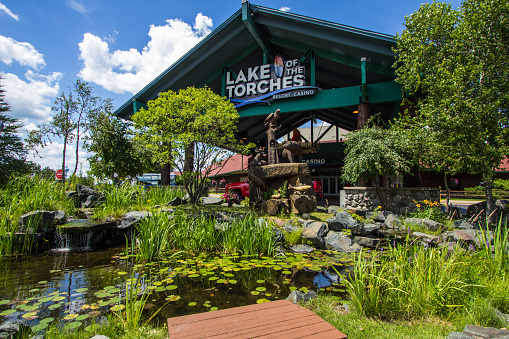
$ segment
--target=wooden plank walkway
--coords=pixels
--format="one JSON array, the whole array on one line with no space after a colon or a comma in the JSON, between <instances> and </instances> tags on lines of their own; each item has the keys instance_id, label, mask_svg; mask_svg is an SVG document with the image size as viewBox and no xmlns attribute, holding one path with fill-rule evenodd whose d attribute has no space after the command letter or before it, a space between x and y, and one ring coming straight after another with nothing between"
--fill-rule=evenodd
<instances>
[{"instance_id":1,"label":"wooden plank walkway","mask_svg":"<svg viewBox=\"0 0 509 339\"><path fill-rule=\"evenodd\" d=\"M285 300L270 302L228 309L177 317L168 319L169 338L292 338L318 338L322 339L335 338L348 338L342 333L308 309Z\"/></svg>"}]
</instances>

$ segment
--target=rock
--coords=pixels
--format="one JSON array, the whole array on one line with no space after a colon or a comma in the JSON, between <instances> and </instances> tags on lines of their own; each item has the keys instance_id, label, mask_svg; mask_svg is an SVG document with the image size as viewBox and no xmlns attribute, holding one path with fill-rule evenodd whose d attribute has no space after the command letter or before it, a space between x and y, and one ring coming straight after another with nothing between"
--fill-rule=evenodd
<instances>
[{"instance_id":1,"label":"rock","mask_svg":"<svg viewBox=\"0 0 509 339\"><path fill-rule=\"evenodd\" d=\"M79 200L78 199L78 192L76 191L69 191L65 193L67 194L66 195L67 199L75 201Z\"/></svg>"},{"instance_id":2,"label":"rock","mask_svg":"<svg viewBox=\"0 0 509 339\"><path fill-rule=\"evenodd\" d=\"M138 222L150 216L150 212L144 211L132 211L127 213L122 217L122 218L117 226L118 229L126 229L130 228Z\"/></svg>"},{"instance_id":3,"label":"rock","mask_svg":"<svg viewBox=\"0 0 509 339\"><path fill-rule=\"evenodd\" d=\"M210 197L201 197L200 199L201 203L203 206L212 205L219 205L224 201L220 198Z\"/></svg>"},{"instance_id":4,"label":"rock","mask_svg":"<svg viewBox=\"0 0 509 339\"><path fill-rule=\"evenodd\" d=\"M67 222L65 211L61 210L57 210L59 211L55 211L53 215L53 221L54 225L59 225L64 223Z\"/></svg>"},{"instance_id":5,"label":"rock","mask_svg":"<svg viewBox=\"0 0 509 339\"><path fill-rule=\"evenodd\" d=\"M179 206L183 204L183 200L179 197L178 196L176 197L169 202L168 201L167 206Z\"/></svg>"},{"instance_id":6,"label":"rock","mask_svg":"<svg viewBox=\"0 0 509 339\"><path fill-rule=\"evenodd\" d=\"M109 337L102 335L94 335L96 336L89 338L92 339L110 339Z\"/></svg>"},{"instance_id":7,"label":"rock","mask_svg":"<svg viewBox=\"0 0 509 339\"><path fill-rule=\"evenodd\" d=\"M431 231L436 231L440 230L445 229L444 225L433 220L424 218L425 219L417 218L406 218L405 221L406 224L419 226L420 227L425 228Z\"/></svg>"},{"instance_id":8,"label":"rock","mask_svg":"<svg viewBox=\"0 0 509 339\"><path fill-rule=\"evenodd\" d=\"M92 188L88 186L77 184L76 186L76 190L79 197L85 196L96 195L97 195L97 191Z\"/></svg>"},{"instance_id":9,"label":"rock","mask_svg":"<svg viewBox=\"0 0 509 339\"><path fill-rule=\"evenodd\" d=\"M27 213L20 216L19 221L20 230L24 232L37 233L50 234L55 231L54 221L54 217L57 212L51 211L33 211L28 213Z\"/></svg>"},{"instance_id":10,"label":"rock","mask_svg":"<svg viewBox=\"0 0 509 339\"><path fill-rule=\"evenodd\" d=\"M324 249L324 237L327 235L328 229L326 224L318 221L312 221L314 222L307 223L304 229L301 234L301 238L307 239L312 241L313 245L319 248Z\"/></svg>"},{"instance_id":11,"label":"rock","mask_svg":"<svg viewBox=\"0 0 509 339\"><path fill-rule=\"evenodd\" d=\"M293 225L288 223L284 225L283 224L283 229L287 232L291 233L296 231L300 230L300 227L293 226Z\"/></svg>"},{"instance_id":12,"label":"rock","mask_svg":"<svg viewBox=\"0 0 509 339\"><path fill-rule=\"evenodd\" d=\"M424 233L420 232L413 232L412 231L411 236L418 238L423 241L430 244L434 244L438 243L439 239L439 237L437 236Z\"/></svg>"},{"instance_id":13,"label":"rock","mask_svg":"<svg viewBox=\"0 0 509 339\"><path fill-rule=\"evenodd\" d=\"M453 228L466 229L474 229L474 225L467 220L463 219L462 219L454 221L452 226Z\"/></svg>"},{"instance_id":14,"label":"rock","mask_svg":"<svg viewBox=\"0 0 509 339\"><path fill-rule=\"evenodd\" d=\"M508 327L509 325L509 314L505 314L500 311L497 309L495 309L495 314L496 316L500 322L500 323L504 324L505 327Z\"/></svg>"},{"instance_id":15,"label":"rock","mask_svg":"<svg viewBox=\"0 0 509 339\"><path fill-rule=\"evenodd\" d=\"M0 339L22 338L22 333L26 332L26 333L30 332L30 327L25 321L21 320L13 320L11 321L7 321L1 324L0 327Z\"/></svg>"},{"instance_id":16,"label":"rock","mask_svg":"<svg viewBox=\"0 0 509 339\"><path fill-rule=\"evenodd\" d=\"M367 217L368 218L373 220L376 222L385 222L386 218L393 213L389 211L380 211L376 212L368 212Z\"/></svg>"},{"instance_id":17,"label":"rock","mask_svg":"<svg viewBox=\"0 0 509 339\"><path fill-rule=\"evenodd\" d=\"M476 338L509 338L509 330L503 329L498 329L490 327L483 327L471 325L466 325L464 330L460 333Z\"/></svg>"},{"instance_id":18,"label":"rock","mask_svg":"<svg viewBox=\"0 0 509 339\"><path fill-rule=\"evenodd\" d=\"M354 242L351 237L339 232L330 231L325 238L325 245L326 249L331 250L347 253L355 253L361 251L361 246Z\"/></svg>"},{"instance_id":19,"label":"rock","mask_svg":"<svg viewBox=\"0 0 509 339\"><path fill-rule=\"evenodd\" d=\"M329 214L333 214L337 213L340 209L340 206L332 205L328 207L327 212Z\"/></svg>"},{"instance_id":20,"label":"rock","mask_svg":"<svg viewBox=\"0 0 509 339\"><path fill-rule=\"evenodd\" d=\"M373 224L367 223L369 224L361 224L360 227L352 229L352 234L362 236L366 236L370 235L374 233L377 233L380 228L380 224Z\"/></svg>"},{"instance_id":21,"label":"rock","mask_svg":"<svg viewBox=\"0 0 509 339\"><path fill-rule=\"evenodd\" d=\"M372 248L376 248L379 244L380 243L380 239L376 237L367 237L355 236L354 238L354 242L361 246L366 247Z\"/></svg>"},{"instance_id":22,"label":"rock","mask_svg":"<svg viewBox=\"0 0 509 339\"><path fill-rule=\"evenodd\" d=\"M335 231L340 231L346 229L352 230L352 232L360 230L361 224L351 216L348 212L344 211L338 211L334 217L328 219L327 222L329 229Z\"/></svg>"},{"instance_id":23,"label":"rock","mask_svg":"<svg viewBox=\"0 0 509 339\"><path fill-rule=\"evenodd\" d=\"M279 204L277 200L269 199L271 200L264 201L264 207L268 215L274 216L278 214L277 213L279 209Z\"/></svg>"},{"instance_id":24,"label":"rock","mask_svg":"<svg viewBox=\"0 0 509 339\"><path fill-rule=\"evenodd\" d=\"M311 216L310 213L302 213L302 215L301 215L303 219L308 220L312 217Z\"/></svg>"},{"instance_id":25,"label":"rock","mask_svg":"<svg viewBox=\"0 0 509 339\"><path fill-rule=\"evenodd\" d=\"M390 213L390 214L386 216L384 223L383 221L383 226L393 229L394 228L400 228L402 225L401 221L392 213Z\"/></svg>"},{"instance_id":26,"label":"rock","mask_svg":"<svg viewBox=\"0 0 509 339\"><path fill-rule=\"evenodd\" d=\"M303 244L298 244L291 247L290 248L293 252L298 253L311 253L315 250L313 247Z\"/></svg>"},{"instance_id":27,"label":"rock","mask_svg":"<svg viewBox=\"0 0 509 339\"><path fill-rule=\"evenodd\" d=\"M316 205L316 196L314 200L310 196L303 194L298 193L300 194L295 193L297 194L291 194L290 197L292 207L292 211L300 214L309 213L313 211Z\"/></svg>"},{"instance_id":28,"label":"rock","mask_svg":"<svg viewBox=\"0 0 509 339\"><path fill-rule=\"evenodd\" d=\"M82 207L85 208L94 208L98 206L102 202L102 198L93 194L94 195L89 195L86 200Z\"/></svg>"},{"instance_id":29,"label":"rock","mask_svg":"<svg viewBox=\"0 0 509 339\"><path fill-rule=\"evenodd\" d=\"M312 290L309 290L308 292L304 294L303 292L296 290L290 293L290 295L285 299L295 304L297 304L301 302L306 302L313 298L317 297L317 293Z\"/></svg>"},{"instance_id":30,"label":"rock","mask_svg":"<svg viewBox=\"0 0 509 339\"><path fill-rule=\"evenodd\" d=\"M448 339L474 339L470 336L462 333L456 332L452 332L445 338Z\"/></svg>"}]
</instances>

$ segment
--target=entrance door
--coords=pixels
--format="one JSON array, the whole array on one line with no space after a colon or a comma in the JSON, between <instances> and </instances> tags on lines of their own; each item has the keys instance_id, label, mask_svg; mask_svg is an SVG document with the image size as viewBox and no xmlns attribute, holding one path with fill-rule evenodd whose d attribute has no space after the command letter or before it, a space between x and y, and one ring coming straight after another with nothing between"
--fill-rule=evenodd
<instances>
[{"instance_id":1,"label":"entrance door","mask_svg":"<svg viewBox=\"0 0 509 339\"><path fill-rule=\"evenodd\" d=\"M327 176L324 176L320 177L316 177L312 178L312 180L321 181L324 196L337 196L339 193L339 189L338 185L340 178L336 176L326 177Z\"/></svg>"}]
</instances>

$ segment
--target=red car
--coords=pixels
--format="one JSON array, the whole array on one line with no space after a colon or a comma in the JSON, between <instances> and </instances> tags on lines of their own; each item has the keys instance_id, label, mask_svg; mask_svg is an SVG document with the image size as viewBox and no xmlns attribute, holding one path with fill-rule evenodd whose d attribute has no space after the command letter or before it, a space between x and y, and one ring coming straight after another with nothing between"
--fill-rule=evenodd
<instances>
[{"instance_id":1,"label":"red car","mask_svg":"<svg viewBox=\"0 0 509 339\"><path fill-rule=\"evenodd\" d=\"M225 190L226 195L231 191L230 195L234 201L239 202L245 198L249 196L249 184L247 180L244 182L240 182L230 183L226 185ZM317 198L323 199L322 185L321 181L313 181L313 187L315 191Z\"/></svg>"}]
</instances>

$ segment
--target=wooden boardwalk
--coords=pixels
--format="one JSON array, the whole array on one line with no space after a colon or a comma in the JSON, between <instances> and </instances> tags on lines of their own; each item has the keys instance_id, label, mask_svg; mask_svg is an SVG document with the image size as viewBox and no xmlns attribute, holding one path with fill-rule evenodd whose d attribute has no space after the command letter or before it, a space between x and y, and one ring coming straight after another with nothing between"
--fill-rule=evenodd
<instances>
[{"instance_id":1,"label":"wooden boardwalk","mask_svg":"<svg viewBox=\"0 0 509 339\"><path fill-rule=\"evenodd\" d=\"M292 338L318 338L322 339L333 338L348 338L342 333L308 309L285 300L271 302L191 315L172 318L168 319L169 338Z\"/></svg>"}]
</instances>

